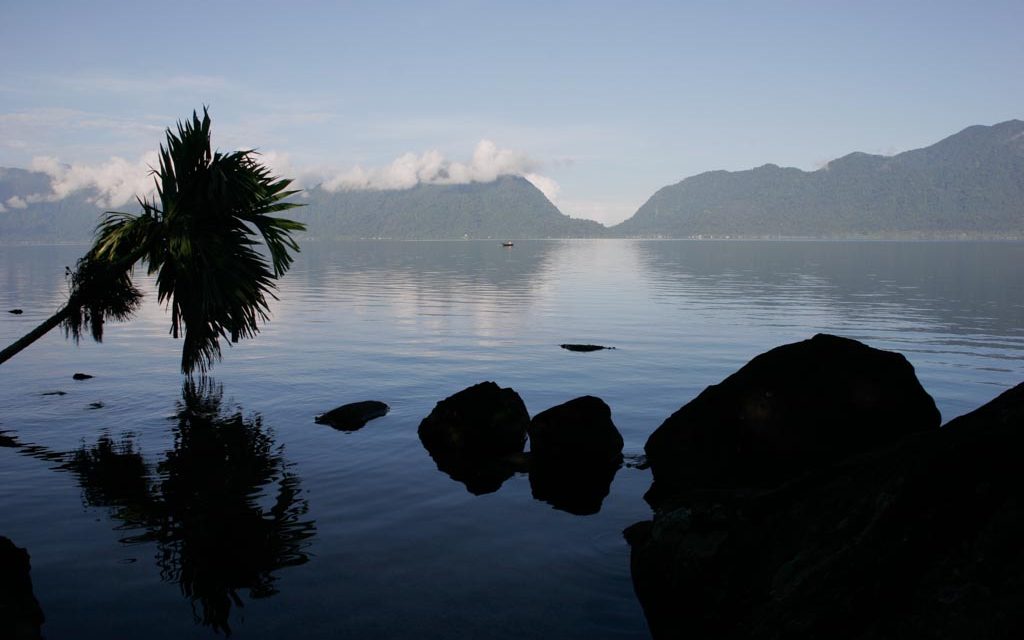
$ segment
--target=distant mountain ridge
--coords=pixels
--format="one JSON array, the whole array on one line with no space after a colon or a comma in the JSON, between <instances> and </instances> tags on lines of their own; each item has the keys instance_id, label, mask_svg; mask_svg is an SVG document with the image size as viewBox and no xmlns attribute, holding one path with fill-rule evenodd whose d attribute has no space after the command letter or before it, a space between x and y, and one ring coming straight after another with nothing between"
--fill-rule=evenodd
<instances>
[{"instance_id":1,"label":"distant mountain ridge","mask_svg":"<svg viewBox=\"0 0 1024 640\"><path fill-rule=\"evenodd\" d=\"M492 182L451 185L422 184L405 190L326 190L319 186L306 190L296 199L307 206L288 213L309 225L305 238L480 239L628 237L904 237L937 238L980 237L1024 238L1024 121L1013 120L990 126L971 126L930 146L890 156L851 153L810 172L770 164L744 171L710 171L658 190L631 218L609 229L594 221L567 217L524 177L505 175ZM93 203L98 193L87 189L76 191L62 199L49 201L50 177L43 173L0 167L0 242L64 242L89 240L103 210ZM138 204L131 202L115 209L135 211Z\"/></svg>"},{"instance_id":2,"label":"distant mountain ridge","mask_svg":"<svg viewBox=\"0 0 1024 640\"><path fill-rule=\"evenodd\" d=\"M491 182L450 185L419 185L405 190L352 190L328 191L318 186L304 191L294 200L307 206L287 212L289 216L307 224L307 231L299 236L310 239L373 238L402 239L461 239L584 238L606 236L606 228L595 221L570 218L563 214L531 183L523 177L507 175ZM19 199L17 206L7 205L0 215L0 242L65 242L88 241L104 209L94 204L97 193L88 189L77 191L60 200L48 201L35 197L50 192L50 179L46 174L16 169L0 169L0 203L9 202L12 197ZM113 209L133 212L139 208L135 201Z\"/></svg>"},{"instance_id":3,"label":"distant mountain ridge","mask_svg":"<svg viewBox=\"0 0 1024 640\"><path fill-rule=\"evenodd\" d=\"M610 235L632 237L769 237L782 236L841 237L930 237L989 236L1024 237L1024 121L1013 120L990 126L973 126L928 147L888 156L853 153L833 161L814 172L768 165L741 172L714 171L703 173L659 190L629 219L611 228Z\"/></svg>"}]
</instances>

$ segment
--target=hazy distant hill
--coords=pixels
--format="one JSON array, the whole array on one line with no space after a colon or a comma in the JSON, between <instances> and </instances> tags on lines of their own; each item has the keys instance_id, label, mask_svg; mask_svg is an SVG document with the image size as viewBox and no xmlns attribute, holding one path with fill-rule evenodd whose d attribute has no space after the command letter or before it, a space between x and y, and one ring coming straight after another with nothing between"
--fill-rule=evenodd
<instances>
[{"instance_id":1,"label":"hazy distant hill","mask_svg":"<svg viewBox=\"0 0 1024 640\"><path fill-rule=\"evenodd\" d=\"M919 236L926 237L987 236L1024 236L1024 121L1014 120L991 126L972 126L925 149L914 150L889 157L853 152L814 172L768 165L740 172L715 171L700 174L659 190L630 219L610 229L613 236L686 237L701 235L764 236Z\"/></svg>"},{"instance_id":2,"label":"hazy distant hill","mask_svg":"<svg viewBox=\"0 0 1024 640\"><path fill-rule=\"evenodd\" d=\"M89 240L103 210L88 200L96 195L92 190L84 190L73 193L67 197L53 202L38 202L24 201L31 196L50 193L50 178L47 174L19 169L0 167L0 203L5 207L0 213L0 242L74 242ZM11 198L23 200L17 204L11 204Z\"/></svg>"},{"instance_id":3,"label":"hazy distant hill","mask_svg":"<svg viewBox=\"0 0 1024 640\"><path fill-rule=\"evenodd\" d=\"M461 185L422 185L406 190L377 191L361 190L330 192L317 187L306 191L295 200L308 206L288 212L293 217L308 224L306 237L322 239L345 238L441 239L446 238L492 238L496 239L594 237L605 236L606 228L594 221L574 219L564 215L530 182L520 177L504 176L491 183L473 183ZM24 206L5 205L6 211L0 212L0 242L88 241L103 210L89 201L95 192L83 190L55 202L26 202ZM9 202L10 197L27 198L30 194L49 194L49 177L45 174L16 169L0 169L0 203ZM140 208L132 202L115 209L133 212Z\"/></svg>"},{"instance_id":4,"label":"hazy distant hill","mask_svg":"<svg viewBox=\"0 0 1024 640\"><path fill-rule=\"evenodd\" d=\"M544 238L599 237L605 235L606 228L593 221L569 218L563 214L528 180L515 176L503 176L493 182L456 185L420 185L410 189L381 191L361 190L329 192L319 188L307 191L303 200L308 206L290 213L308 224L308 236L319 238L382 238L405 239L485 238Z\"/></svg>"}]
</instances>

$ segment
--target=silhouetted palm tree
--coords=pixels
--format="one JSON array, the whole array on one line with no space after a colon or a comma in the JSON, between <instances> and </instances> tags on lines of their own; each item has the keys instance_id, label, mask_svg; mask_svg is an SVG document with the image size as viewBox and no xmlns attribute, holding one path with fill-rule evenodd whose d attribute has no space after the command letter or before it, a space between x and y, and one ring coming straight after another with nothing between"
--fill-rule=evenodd
<instances>
[{"instance_id":1,"label":"silhouetted palm tree","mask_svg":"<svg viewBox=\"0 0 1024 640\"><path fill-rule=\"evenodd\" d=\"M70 296L65 306L30 333L0 353L0 364L58 325L77 341L86 327L99 342L105 320L124 320L136 310L142 296L129 277L132 267L141 260L147 264L148 274L157 274L158 300L171 308L171 335L183 338L182 372L207 371L221 356L220 338L235 341L258 334L260 321L269 319L268 296L274 298L275 280L287 271L293 260L290 252L299 250L290 233L306 228L300 223L271 215L300 205L283 201L297 191L287 189L292 181L275 177L257 161L252 150L223 153L211 151L209 114L205 108L202 119L194 112L191 119L177 124L177 133L166 130L166 146L160 146L160 165L154 172L157 191L156 198L139 199L142 214L108 212L98 228L95 244L69 275ZM258 251L265 244L269 258Z\"/></svg>"}]
</instances>

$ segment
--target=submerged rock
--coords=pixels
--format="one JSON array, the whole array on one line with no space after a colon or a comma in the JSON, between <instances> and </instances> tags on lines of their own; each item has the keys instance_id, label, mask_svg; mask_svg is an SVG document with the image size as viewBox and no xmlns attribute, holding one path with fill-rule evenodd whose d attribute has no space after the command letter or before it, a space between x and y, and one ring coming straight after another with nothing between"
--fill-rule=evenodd
<instances>
[{"instance_id":1,"label":"submerged rock","mask_svg":"<svg viewBox=\"0 0 1024 640\"><path fill-rule=\"evenodd\" d=\"M612 350L616 347L611 347L589 344L561 344L560 347L567 350L577 352L589 352L601 350Z\"/></svg>"},{"instance_id":2,"label":"submerged rock","mask_svg":"<svg viewBox=\"0 0 1024 640\"><path fill-rule=\"evenodd\" d=\"M94 376L88 374L82 373L76 373L71 377L75 380L85 380L93 378Z\"/></svg>"},{"instance_id":3,"label":"submerged rock","mask_svg":"<svg viewBox=\"0 0 1024 640\"><path fill-rule=\"evenodd\" d=\"M315 417L314 422L321 424L326 424L342 431L354 431L360 429L369 421L387 414L390 406L380 401L362 401L343 405L325 413Z\"/></svg>"},{"instance_id":4,"label":"submerged rock","mask_svg":"<svg viewBox=\"0 0 1024 640\"><path fill-rule=\"evenodd\" d=\"M437 403L434 409L419 425L418 434L423 445L441 470L456 480L465 483L469 491L475 494L489 493L497 490L516 470L515 461L524 449L529 415L521 398L513 389L500 387L493 382L482 382L457 393Z\"/></svg>"},{"instance_id":5,"label":"submerged rock","mask_svg":"<svg viewBox=\"0 0 1024 640\"><path fill-rule=\"evenodd\" d=\"M13 640L31 640L42 638L41 627L45 619L42 609L34 595L30 575L30 557L26 550L18 547L8 538L0 536L0 637Z\"/></svg>"},{"instance_id":6,"label":"submerged rock","mask_svg":"<svg viewBox=\"0 0 1024 640\"><path fill-rule=\"evenodd\" d=\"M533 498L550 503L553 507L578 515L591 515L599 512L604 498L608 495L611 483L622 462L623 439L611 419L611 410L601 399L591 396L583 396L544 411L534 417L528 427L531 451L531 460L529 476Z\"/></svg>"},{"instance_id":7,"label":"submerged rock","mask_svg":"<svg viewBox=\"0 0 1024 640\"><path fill-rule=\"evenodd\" d=\"M709 387L665 421L648 439L645 449L655 480L655 491L649 496L655 505L664 495L690 488L769 486L852 453L897 440L907 434L939 428L940 416L934 402L918 382L912 366L901 354L875 349L851 339L821 334L808 340L779 347L758 356L722 382Z\"/></svg>"},{"instance_id":8,"label":"submerged rock","mask_svg":"<svg viewBox=\"0 0 1024 640\"><path fill-rule=\"evenodd\" d=\"M691 474L688 490L661 502L652 520L627 528L634 585L655 638L736 639L821 638L1016 638L1024 624L1024 484L1020 480L1020 460L1024 454L1024 383L981 408L936 430L927 426L881 437L873 444L854 438L845 456L838 448L821 447L826 453L800 475L773 486L728 486L714 473L706 486ZM817 398L807 397L804 404L823 410L818 429L851 428ZM693 464L692 452L677 457L663 452L658 465ZM894 404L886 412L912 416L921 399L911 395L903 412ZM868 368L851 375L852 380L874 380Z\"/></svg>"}]
</instances>

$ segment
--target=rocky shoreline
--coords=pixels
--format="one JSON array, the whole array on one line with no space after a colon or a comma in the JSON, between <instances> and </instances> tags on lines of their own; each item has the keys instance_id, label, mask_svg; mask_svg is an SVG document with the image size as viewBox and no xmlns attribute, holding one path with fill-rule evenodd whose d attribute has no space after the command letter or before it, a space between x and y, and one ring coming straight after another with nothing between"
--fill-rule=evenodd
<instances>
[{"instance_id":1,"label":"rocky shoreline","mask_svg":"<svg viewBox=\"0 0 1024 640\"><path fill-rule=\"evenodd\" d=\"M667 420L648 440L647 451L656 482L646 497L654 509L653 519L627 528L634 586L655 638L1019 638L1024 627L1024 488L1019 473L1024 444L1024 384L940 428L938 413L902 356L829 335L816 338L772 350L705 392Z\"/></svg>"}]
</instances>

